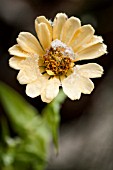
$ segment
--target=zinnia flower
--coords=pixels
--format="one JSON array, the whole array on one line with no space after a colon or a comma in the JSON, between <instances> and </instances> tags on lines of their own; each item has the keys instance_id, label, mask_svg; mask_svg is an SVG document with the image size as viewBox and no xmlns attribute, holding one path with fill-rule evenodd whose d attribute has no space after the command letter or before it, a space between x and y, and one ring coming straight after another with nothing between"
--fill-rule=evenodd
<instances>
[{"instance_id":1,"label":"zinnia flower","mask_svg":"<svg viewBox=\"0 0 113 170\"><path fill-rule=\"evenodd\" d=\"M62 86L64 93L72 100L80 99L81 93L90 94L94 88L94 85L90 78L94 78L99 77L103 74L103 68L99 65L95 63L90 63L82 65L78 65L76 62L80 60L86 60L93 59L99 57L104 54L107 53L106 46L103 42L102 37L94 35L94 30L91 25L87 25L81 26L81 23L79 19L75 17L68 18L66 14L58 13L55 18L53 22L48 20L43 16L37 17L35 21L35 27L37 35L37 40L31 33L27 32L21 32L17 39L17 44L13 46L9 49L9 53L14 56L10 58L9 63L10 66L15 69L20 70L17 76L17 78L20 84L27 84L26 89L26 94L33 98L41 95L42 101L48 103L52 101L57 95L59 91L59 87Z\"/></svg>"}]
</instances>

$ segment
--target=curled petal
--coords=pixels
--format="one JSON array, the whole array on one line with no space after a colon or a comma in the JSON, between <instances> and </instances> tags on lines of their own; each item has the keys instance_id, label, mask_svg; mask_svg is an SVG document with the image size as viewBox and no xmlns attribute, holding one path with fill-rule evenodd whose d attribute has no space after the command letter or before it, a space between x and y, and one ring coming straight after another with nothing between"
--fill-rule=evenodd
<instances>
[{"instance_id":1,"label":"curled petal","mask_svg":"<svg viewBox=\"0 0 113 170\"><path fill-rule=\"evenodd\" d=\"M51 22L47 20L44 16L40 16L36 18L35 21L35 29L37 33L38 36L38 25L41 23L45 23L48 28L50 34L50 38L52 41L52 31L53 33L52 28Z\"/></svg>"},{"instance_id":2,"label":"curled petal","mask_svg":"<svg viewBox=\"0 0 113 170\"><path fill-rule=\"evenodd\" d=\"M55 78L51 78L51 79L47 81L46 86L41 95L41 98L43 102L45 102L50 103L57 95L59 91L60 82L59 79Z\"/></svg>"},{"instance_id":3,"label":"curled petal","mask_svg":"<svg viewBox=\"0 0 113 170\"><path fill-rule=\"evenodd\" d=\"M75 69L78 74L84 77L90 78L94 78L101 77L103 73L103 67L98 64L94 63L87 63L89 64L80 65L76 65Z\"/></svg>"},{"instance_id":4,"label":"curled petal","mask_svg":"<svg viewBox=\"0 0 113 170\"><path fill-rule=\"evenodd\" d=\"M9 66L17 70L20 70L22 67L22 62L26 59L24 58L20 57L22 58L18 57L14 56L15 57L11 57L9 60Z\"/></svg>"},{"instance_id":5,"label":"curled petal","mask_svg":"<svg viewBox=\"0 0 113 170\"><path fill-rule=\"evenodd\" d=\"M80 20L78 18L74 17L70 17L65 23L62 29L60 38L62 42L67 43L68 44L72 38L77 29L80 28L81 24Z\"/></svg>"},{"instance_id":6,"label":"curled petal","mask_svg":"<svg viewBox=\"0 0 113 170\"><path fill-rule=\"evenodd\" d=\"M69 45L73 48L74 52L78 52L77 51L80 47L82 45L86 44L92 37L94 33L94 30L92 26L90 25L85 25L81 27L75 32L75 33L72 39L69 43Z\"/></svg>"},{"instance_id":7,"label":"curled petal","mask_svg":"<svg viewBox=\"0 0 113 170\"><path fill-rule=\"evenodd\" d=\"M53 40L58 39L60 39L60 35L63 27L67 19L67 15L62 13L58 13L55 18L53 24Z\"/></svg>"},{"instance_id":8,"label":"curled petal","mask_svg":"<svg viewBox=\"0 0 113 170\"><path fill-rule=\"evenodd\" d=\"M18 43L21 48L25 51L29 53L34 53L32 54L36 53L35 54L43 55L44 53L44 51L43 51L41 46L40 45L38 41L31 33L27 32L21 32L18 37L17 40Z\"/></svg>"},{"instance_id":9,"label":"curled petal","mask_svg":"<svg viewBox=\"0 0 113 170\"><path fill-rule=\"evenodd\" d=\"M10 54L15 56L22 57L29 57L29 53L24 51L25 50L21 50L23 49L17 44L15 45L10 48L8 49L10 50L8 50Z\"/></svg>"},{"instance_id":10,"label":"curled petal","mask_svg":"<svg viewBox=\"0 0 113 170\"><path fill-rule=\"evenodd\" d=\"M103 41L102 37L100 36L93 35L93 36L87 43L82 45L77 51L78 52L79 52L85 49L86 48L90 47L99 43L102 43Z\"/></svg>"},{"instance_id":11,"label":"curled petal","mask_svg":"<svg viewBox=\"0 0 113 170\"><path fill-rule=\"evenodd\" d=\"M50 33L46 24L45 23L42 23L38 24L37 28L38 26L37 33L38 37L43 48L46 49L50 47L50 44L52 40L50 34Z\"/></svg>"},{"instance_id":12,"label":"curled petal","mask_svg":"<svg viewBox=\"0 0 113 170\"><path fill-rule=\"evenodd\" d=\"M96 44L90 47L86 48L83 50L77 53L76 60L75 58L76 61L81 60L87 60L97 58L105 54L106 52L107 54L107 46L106 45L102 43L97 43L99 44Z\"/></svg>"}]
</instances>

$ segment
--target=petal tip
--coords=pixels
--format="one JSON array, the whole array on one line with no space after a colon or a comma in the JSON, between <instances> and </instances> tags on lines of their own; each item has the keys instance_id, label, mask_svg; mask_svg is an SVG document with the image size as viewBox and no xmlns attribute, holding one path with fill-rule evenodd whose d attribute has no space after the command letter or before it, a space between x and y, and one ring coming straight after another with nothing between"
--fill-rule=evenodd
<instances>
[{"instance_id":1,"label":"petal tip","mask_svg":"<svg viewBox=\"0 0 113 170\"><path fill-rule=\"evenodd\" d=\"M58 17L63 17L68 18L68 16L64 13L57 13L55 18Z\"/></svg>"},{"instance_id":2,"label":"petal tip","mask_svg":"<svg viewBox=\"0 0 113 170\"><path fill-rule=\"evenodd\" d=\"M31 98L36 98L38 95L33 94L35 93L30 93L28 88L27 87L26 85L26 90L25 91L26 95L30 97Z\"/></svg>"}]
</instances>

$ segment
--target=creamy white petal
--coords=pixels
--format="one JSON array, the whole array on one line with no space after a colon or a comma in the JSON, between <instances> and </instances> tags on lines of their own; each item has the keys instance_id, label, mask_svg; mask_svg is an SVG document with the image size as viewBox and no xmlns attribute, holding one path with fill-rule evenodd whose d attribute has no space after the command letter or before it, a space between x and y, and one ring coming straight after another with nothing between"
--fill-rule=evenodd
<instances>
[{"instance_id":1,"label":"creamy white petal","mask_svg":"<svg viewBox=\"0 0 113 170\"><path fill-rule=\"evenodd\" d=\"M79 88L78 81L79 81L78 77L74 77L73 73L72 75L68 76L67 78L62 81L62 87L65 94L72 100L80 99L81 96L81 92Z\"/></svg>"},{"instance_id":2,"label":"creamy white petal","mask_svg":"<svg viewBox=\"0 0 113 170\"><path fill-rule=\"evenodd\" d=\"M37 33L38 37L43 48L46 49L50 47L50 44L52 40L50 34L50 33L46 24L45 23L42 23L38 24L37 28L38 26Z\"/></svg>"},{"instance_id":3,"label":"creamy white petal","mask_svg":"<svg viewBox=\"0 0 113 170\"><path fill-rule=\"evenodd\" d=\"M58 39L60 39L60 35L63 27L67 19L67 15L62 13L58 13L55 18L53 24L53 40Z\"/></svg>"},{"instance_id":4,"label":"creamy white petal","mask_svg":"<svg viewBox=\"0 0 113 170\"><path fill-rule=\"evenodd\" d=\"M89 79L76 74L77 73L74 73L72 74L62 81L62 85L64 93L72 100L80 99L81 93L88 94L90 94L92 91L94 87L94 86L93 82Z\"/></svg>"},{"instance_id":5,"label":"creamy white petal","mask_svg":"<svg viewBox=\"0 0 113 170\"><path fill-rule=\"evenodd\" d=\"M94 78L101 77L103 73L103 67L98 64L94 63L87 63L89 64L80 65L76 65L75 70L78 74L84 77L90 78Z\"/></svg>"},{"instance_id":6,"label":"creamy white petal","mask_svg":"<svg viewBox=\"0 0 113 170\"><path fill-rule=\"evenodd\" d=\"M91 40L81 46L77 51L78 52L79 52L85 49L86 48L87 48L99 43L102 43L103 41L102 37L100 36L92 35L94 36L90 39Z\"/></svg>"},{"instance_id":7,"label":"creamy white petal","mask_svg":"<svg viewBox=\"0 0 113 170\"><path fill-rule=\"evenodd\" d=\"M38 24L43 23L45 23L47 26L50 33L50 39L52 39L52 31L53 33L52 28L51 21L49 21L44 17L46 16L40 16L36 18L35 21L35 29L37 33L38 36Z\"/></svg>"},{"instance_id":8,"label":"creamy white petal","mask_svg":"<svg viewBox=\"0 0 113 170\"><path fill-rule=\"evenodd\" d=\"M15 57L11 57L9 60L9 66L17 70L20 70L22 67L22 62L26 59L24 58L20 57L22 58L18 57L14 56Z\"/></svg>"},{"instance_id":9,"label":"creamy white petal","mask_svg":"<svg viewBox=\"0 0 113 170\"><path fill-rule=\"evenodd\" d=\"M69 43L73 36L75 32L79 27L80 29L81 24L80 20L78 18L74 17L70 17L65 23L62 29L60 37L61 41L67 44Z\"/></svg>"},{"instance_id":10,"label":"creamy white petal","mask_svg":"<svg viewBox=\"0 0 113 170\"><path fill-rule=\"evenodd\" d=\"M27 84L26 89L26 93L29 97L34 98L40 95L44 89L45 88L47 79L43 78L45 77L39 76L41 77L37 77L39 78L35 81L31 83Z\"/></svg>"},{"instance_id":11,"label":"creamy white petal","mask_svg":"<svg viewBox=\"0 0 113 170\"><path fill-rule=\"evenodd\" d=\"M94 30L92 26L90 25L85 25L81 27L75 32L75 33L72 39L68 45L72 47L75 53L76 51L77 53L77 51L81 45L83 45L89 41L92 37L94 33Z\"/></svg>"},{"instance_id":12,"label":"creamy white petal","mask_svg":"<svg viewBox=\"0 0 113 170\"><path fill-rule=\"evenodd\" d=\"M27 32L21 32L18 37L17 40L17 41L19 45L23 50L27 52L35 54L34 53L41 55L45 54L44 53L44 51L43 51L41 46L40 45L38 41L35 37L35 35L34 37L31 33Z\"/></svg>"},{"instance_id":13,"label":"creamy white petal","mask_svg":"<svg viewBox=\"0 0 113 170\"><path fill-rule=\"evenodd\" d=\"M11 55L14 55L20 57L29 57L29 53L24 51L25 50L21 50L23 49L17 44L15 45L10 48L8 49L10 50L8 50Z\"/></svg>"},{"instance_id":14,"label":"creamy white petal","mask_svg":"<svg viewBox=\"0 0 113 170\"><path fill-rule=\"evenodd\" d=\"M102 43L103 42L103 38L100 36L93 35L93 36L88 43L84 44L84 47L88 47L94 45L98 43Z\"/></svg>"},{"instance_id":15,"label":"creamy white petal","mask_svg":"<svg viewBox=\"0 0 113 170\"><path fill-rule=\"evenodd\" d=\"M80 76L82 77L78 78L80 79L79 86L80 89L82 93L86 94L90 94L93 90L94 89L94 85L92 81L88 78Z\"/></svg>"},{"instance_id":16,"label":"creamy white petal","mask_svg":"<svg viewBox=\"0 0 113 170\"><path fill-rule=\"evenodd\" d=\"M25 84L30 83L36 80L38 76L39 72L38 74L38 63L36 59L32 57L30 58L25 58L27 59L23 61L21 66L22 68L19 73L18 72L17 78L20 84Z\"/></svg>"},{"instance_id":17,"label":"creamy white petal","mask_svg":"<svg viewBox=\"0 0 113 170\"><path fill-rule=\"evenodd\" d=\"M105 54L106 52L107 54L107 46L106 45L102 43L97 43L99 44L96 44L90 47L86 48L83 50L77 53L76 54L76 58L75 59L76 61L81 60L87 60L97 58Z\"/></svg>"},{"instance_id":18,"label":"creamy white petal","mask_svg":"<svg viewBox=\"0 0 113 170\"><path fill-rule=\"evenodd\" d=\"M59 89L60 83L59 79L55 78L51 78L51 79L47 81L46 86L41 95L41 98L43 102L49 103L56 97L59 92Z\"/></svg>"}]
</instances>

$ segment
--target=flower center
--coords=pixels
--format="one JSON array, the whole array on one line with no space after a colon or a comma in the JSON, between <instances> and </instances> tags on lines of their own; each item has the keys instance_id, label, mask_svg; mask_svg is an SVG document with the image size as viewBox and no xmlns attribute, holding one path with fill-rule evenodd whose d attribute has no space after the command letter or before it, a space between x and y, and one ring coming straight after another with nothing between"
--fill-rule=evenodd
<instances>
[{"instance_id":1,"label":"flower center","mask_svg":"<svg viewBox=\"0 0 113 170\"><path fill-rule=\"evenodd\" d=\"M69 73L72 72L72 69L74 65L74 63L72 59L74 54L73 50L65 44L63 43L59 40L54 40L53 42L52 40L51 46L50 48L46 50L46 54L43 57L43 63L44 69L44 73L46 73L50 76L68 76Z\"/></svg>"}]
</instances>

